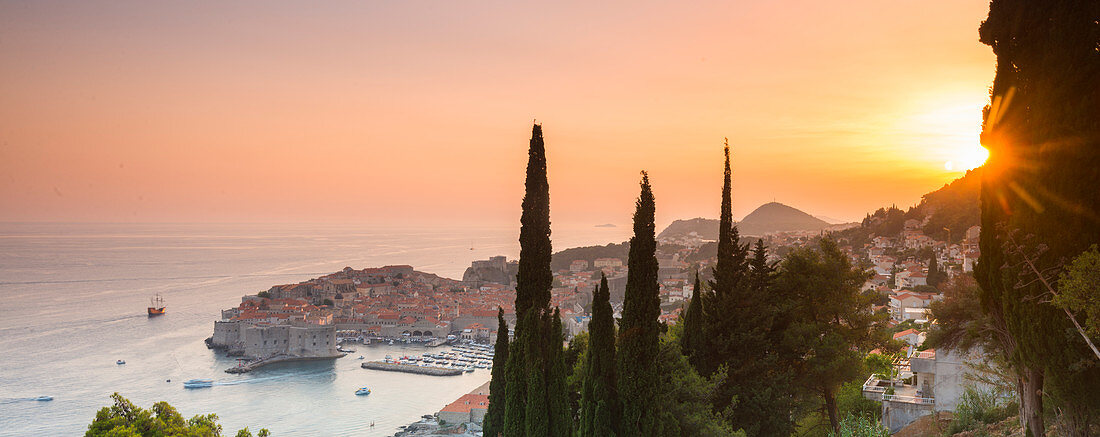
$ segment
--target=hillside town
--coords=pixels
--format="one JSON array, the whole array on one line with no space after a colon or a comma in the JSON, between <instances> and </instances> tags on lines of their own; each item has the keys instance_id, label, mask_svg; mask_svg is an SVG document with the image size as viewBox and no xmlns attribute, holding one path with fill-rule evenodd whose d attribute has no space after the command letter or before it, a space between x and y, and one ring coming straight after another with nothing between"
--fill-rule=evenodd
<instances>
[{"instance_id":1,"label":"hillside town","mask_svg":"<svg viewBox=\"0 0 1100 437\"><path fill-rule=\"evenodd\" d=\"M322 358L338 356L340 341L413 343L435 345L447 342L494 343L497 333L497 308L503 309L506 321L514 325L515 276L518 262L496 255L488 259L473 261L460 280L448 279L400 265L357 270L349 267L328 275L298 283L277 285L255 294L244 296L237 307L224 310L208 343L232 355L258 361L272 357ZM893 361L897 371L889 375L870 375L863 387L865 397L884 403L883 423L894 431L935 408L952 408L961 394L962 376L971 357L965 352L922 350L931 303L943 297L929 281L940 282L957 275L970 274L978 257L978 225L964 230L961 242L938 241L921 231L927 220L909 219L897 236L876 236L858 247L842 237L837 241L853 262L869 271L863 290L879 297L871 311L889 313L887 322L903 352ZM604 275L608 280L613 311L619 318L626 289L627 269L623 257L599 257L567 259L568 267L554 271L550 306L559 308L566 340L588 329L593 289ZM695 274L705 283L712 275L714 243L693 232L661 239L657 252L662 323L675 324L694 294ZM769 262L777 262L786 252L812 244L822 231L796 230L743 238L743 245L761 238L767 247Z\"/></svg>"}]
</instances>

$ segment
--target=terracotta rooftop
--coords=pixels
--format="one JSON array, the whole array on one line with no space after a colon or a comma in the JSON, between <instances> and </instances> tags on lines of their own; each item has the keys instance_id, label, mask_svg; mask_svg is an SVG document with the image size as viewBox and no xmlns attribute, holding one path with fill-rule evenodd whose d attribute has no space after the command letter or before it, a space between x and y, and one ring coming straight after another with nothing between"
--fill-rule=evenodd
<instances>
[{"instance_id":1,"label":"terracotta rooftop","mask_svg":"<svg viewBox=\"0 0 1100 437\"><path fill-rule=\"evenodd\" d=\"M447 412L468 413L472 409L476 408L487 409L489 401L488 400L488 395L476 394L471 393L464 395L455 401L443 408L440 412Z\"/></svg>"}]
</instances>

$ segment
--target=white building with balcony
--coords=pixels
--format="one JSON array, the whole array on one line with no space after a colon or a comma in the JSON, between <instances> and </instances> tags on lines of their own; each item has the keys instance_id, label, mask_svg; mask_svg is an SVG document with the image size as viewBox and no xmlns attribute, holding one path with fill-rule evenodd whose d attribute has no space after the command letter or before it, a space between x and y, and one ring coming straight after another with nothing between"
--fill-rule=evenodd
<instances>
[{"instance_id":1,"label":"white building with balcony","mask_svg":"<svg viewBox=\"0 0 1100 437\"><path fill-rule=\"evenodd\" d=\"M966 375L979 372L973 365L982 361L981 350L963 352L951 350L944 351L929 350L925 351L913 351L908 357L895 360L896 378L884 380L872 374L863 385L864 398L882 401L882 422L893 434L920 417L940 411L954 411L968 386L988 390L992 387Z\"/></svg>"}]
</instances>

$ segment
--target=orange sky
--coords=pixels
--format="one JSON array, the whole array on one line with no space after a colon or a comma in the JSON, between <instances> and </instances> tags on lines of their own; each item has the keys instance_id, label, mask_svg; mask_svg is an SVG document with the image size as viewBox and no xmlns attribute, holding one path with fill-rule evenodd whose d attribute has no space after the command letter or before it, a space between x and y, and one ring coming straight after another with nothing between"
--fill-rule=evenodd
<instances>
[{"instance_id":1,"label":"orange sky","mask_svg":"<svg viewBox=\"0 0 1100 437\"><path fill-rule=\"evenodd\" d=\"M977 41L977 28L987 12L987 0L860 1L621 2L322 2L308 5L291 2L1 2L0 15L0 221L341 222L372 224L517 224L531 119L542 121L547 137L553 221L565 224L629 223L641 168L649 170L657 200L659 227L676 218L718 215L723 137L734 147L734 215L738 217L773 199L818 215L854 220L890 202L907 207L980 160L977 137L995 61L991 51Z\"/></svg>"}]
</instances>

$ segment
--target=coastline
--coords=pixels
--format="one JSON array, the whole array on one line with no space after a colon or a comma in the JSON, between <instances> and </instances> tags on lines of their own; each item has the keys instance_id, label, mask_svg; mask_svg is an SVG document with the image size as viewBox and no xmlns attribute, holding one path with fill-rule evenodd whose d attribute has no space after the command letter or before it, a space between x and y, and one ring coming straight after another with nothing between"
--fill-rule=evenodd
<instances>
[{"instance_id":1,"label":"coastline","mask_svg":"<svg viewBox=\"0 0 1100 437\"><path fill-rule=\"evenodd\" d=\"M491 381L486 382L450 403L439 411L431 415L431 419L426 415L420 420L405 426L392 437L482 437L481 420L484 416L484 412L477 413L478 408L487 409L487 402L485 406L477 405L482 401L487 401ZM471 419L457 421L447 419L460 416Z\"/></svg>"}]
</instances>

